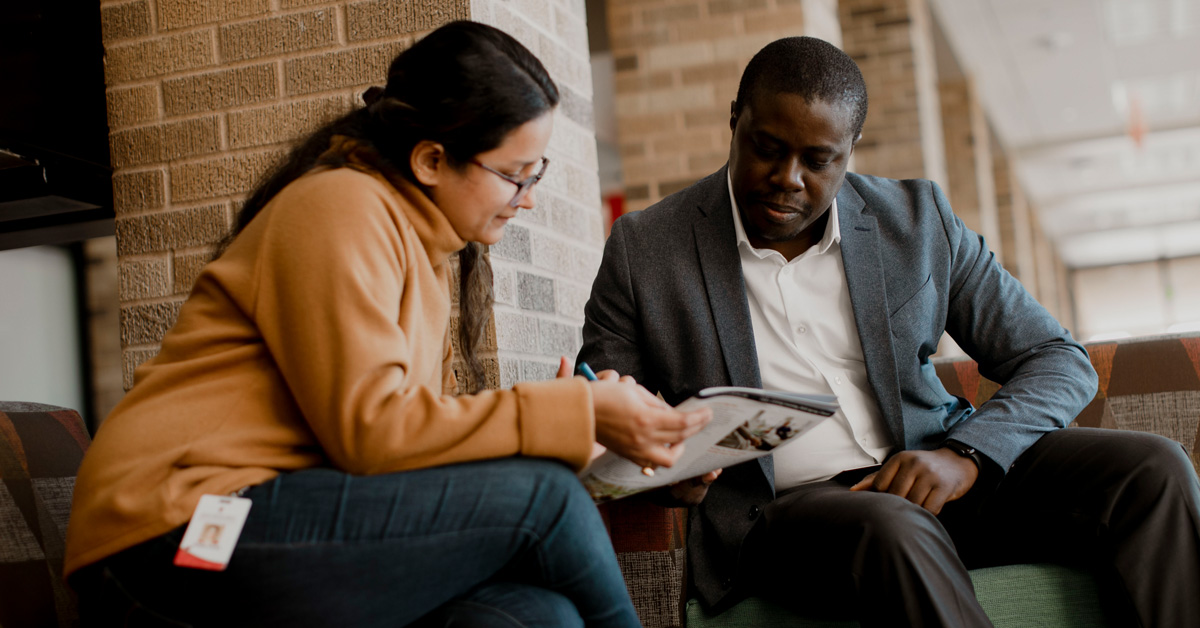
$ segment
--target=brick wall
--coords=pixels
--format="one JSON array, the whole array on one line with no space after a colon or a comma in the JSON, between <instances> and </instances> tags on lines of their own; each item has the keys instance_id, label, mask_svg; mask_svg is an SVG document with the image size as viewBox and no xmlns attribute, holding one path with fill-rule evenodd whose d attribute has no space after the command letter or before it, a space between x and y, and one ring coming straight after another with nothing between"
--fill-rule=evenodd
<instances>
[{"instance_id":1,"label":"brick wall","mask_svg":"<svg viewBox=\"0 0 1200 628\"><path fill-rule=\"evenodd\" d=\"M867 174L897 178L927 178L947 186L946 166L937 85L937 71L933 51L932 17L924 0L841 0L838 4L844 50L857 62L864 76L870 101L862 138L855 151L856 171Z\"/></svg>"},{"instance_id":2,"label":"brick wall","mask_svg":"<svg viewBox=\"0 0 1200 628\"><path fill-rule=\"evenodd\" d=\"M945 190L957 215L962 218L967 226L983 236L999 261L1003 262L1003 240L999 226L991 131L972 79L968 77L939 80L939 87L947 166L947 185Z\"/></svg>"},{"instance_id":3,"label":"brick wall","mask_svg":"<svg viewBox=\"0 0 1200 628\"><path fill-rule=\"evenodd\" d=\"M1001 245L997 249L1004 267L1025 285L1026 289L1038 296L1038 276L1035 267L1031 209L1013 169L1009 155L994 135L991 141L993 169L993 177L995 184L997 212Z\"/></svg>"},{"instance_id":4,"label":"brick wall","mask_svg":"<svg viewBox=\"0 0 1200 628\"><path fill-rule=\"evenodd\" d=\"M498 369L495 353L490 358L492 384L546 372L550 354L577 347L582 301L598 263L600 228L583 0L523 0L514 3L485 0L218 0L101 0L112 149L125 387L131 386L134 367L154 354L201 268L233 223L234 213L259 178L282 156L290 142L355 106L364 87L385 81L388 62L416 38L448 21L475 17L512 33L542 58L565 93L550 154L555 163L539 192L540 208L511 226L509 236L496 248L498 307L500 365L508 364L504 352L518 345L522 356L536 356L540 367ZM532 342L512 329L527 331L534 320Z\"/></svg>"},{"instance_id":5,"label":"brick wall","mask_svg":"<svg viewBox=\"0 0 1200 628\"><path fill-rule=\"evenodd\" d=\"M610 0L608 7L610 37L616 68L616 103L617 127L628 211L642 209L720 168L728 159L730 103L735 99L740 74L752 56L766 44L783 36L810 35L836 42L840 41L835 0Z\"/></svg>"}]
</instances>

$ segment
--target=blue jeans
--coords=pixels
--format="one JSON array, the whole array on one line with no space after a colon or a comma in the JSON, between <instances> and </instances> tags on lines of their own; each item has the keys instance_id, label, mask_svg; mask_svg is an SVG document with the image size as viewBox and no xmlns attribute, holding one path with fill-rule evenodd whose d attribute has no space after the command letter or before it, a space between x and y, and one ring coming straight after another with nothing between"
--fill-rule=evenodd
<instances>
[{"instance_id":1,"label":"blue jeans","mask_svg":"<svg viewBox=\"0 0 1200 628\"><path fill-rule=\"evenodd\" d=\"M172 562L183 532L182 527L84 569L71 582L79 589L84 624L112 625L123 620L129 625L367 626L640 627L600 516L575 476L564 465L544 460L510 458L375 476L354 476L331 469L313 469L286 474L246 492L254 504L229 565L223 573L175 567Z\"/></svg>"}]
</instances>

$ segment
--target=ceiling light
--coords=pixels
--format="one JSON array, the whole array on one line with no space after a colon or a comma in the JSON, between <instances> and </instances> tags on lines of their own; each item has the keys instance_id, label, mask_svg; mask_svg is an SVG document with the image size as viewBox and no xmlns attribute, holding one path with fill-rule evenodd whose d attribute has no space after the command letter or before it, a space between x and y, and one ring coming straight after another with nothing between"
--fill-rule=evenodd
<instances>
[{"instance_id":1,"label":"ceiling light","mask_svg":"<svg viewBox=\"0 0 1200 628\"><path fill-rule=\"evenodd\" d=\"M1039 36L1035 41L1043 48L1049 51L1054 52L1060 51L1070 46L1074 41L1074 37L1072 33L1065 31L1056 31Z\"/></svg>"}]
</instances>

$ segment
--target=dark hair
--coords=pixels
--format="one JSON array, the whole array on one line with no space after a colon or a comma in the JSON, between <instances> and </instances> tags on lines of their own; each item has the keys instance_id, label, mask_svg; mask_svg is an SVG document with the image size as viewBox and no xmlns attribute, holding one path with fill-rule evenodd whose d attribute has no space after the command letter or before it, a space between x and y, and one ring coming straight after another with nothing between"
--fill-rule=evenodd
<instances>
[{"instance_id":1,"label":"dark hair","mask_svg":"<svg viewBox=\"0 0 1200 628\"><path fill-rule=\"evenodd\" d=\"M390 65L386 88L371 87L364 95L367 106L348 113L305 138L292 151L288 158L253 192L238 215L236 229L226 243L239 233L280 190L315 166L337 167L346 165L346 154L326 153L334 136L345 136L376 150L384 166L396 170L419 187L410 167L410 154L418 142L428 139L444 145L450 164L463 166L480 153L495 149L511 131L553 109L559 101L559 92L540 61L514 38L495 28L474 22L456 21L440 27L397 56ZM483 339L493 303L492 272L482 244L471 242L458 254L460 272L459 337L463 360L467 368L465 390L476 393L485 387L482 364L476 352Z\"/></svg>"},{"instance_id":2,"label":"dark hair","mask_svg":"<svg viewBox=\"0 0 1200 628\"><path fill-rule=\"evenodd\" d=\"M859 67L846 53L826 41L811 37L802 36L779 39L765 46L751 59L740 80L733 113L737 115L761 90L768 90L772 93L787 93L799 95L809 102L817 99L833 103L841 102L853 107L852 129L855 137L860 133L867 115L868 101L866 87Z\"/></svg>"}]
</instances>

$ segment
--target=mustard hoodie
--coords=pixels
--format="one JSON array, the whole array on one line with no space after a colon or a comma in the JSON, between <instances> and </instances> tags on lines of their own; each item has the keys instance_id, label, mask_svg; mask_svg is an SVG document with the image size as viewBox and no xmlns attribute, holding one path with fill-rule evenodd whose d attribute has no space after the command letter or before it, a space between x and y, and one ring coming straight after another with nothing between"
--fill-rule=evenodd
<instances>
[{"instance_id":1,"label":"mustard hoodie","mask_svg":"<svg viewBox=\"0 0 1200 628\"><path fill-rule=\"evenodd\" d=\"M271 200L225 252L203 270L156 357L137 369L135 385L101 426L78 471L67 538L65 575L187 523L202 494L226 494L290 471L329 464L352 474L379 474L473 460L520 455L560 459L577 470L586 464L595 432L590 389L580 378L522 383L511 389L455 397L450 344L449 256L465 245L442 213L422 191L395 172L379 173L371 151L339 138L333 149L346 151L353 166L314 171L294 181Z\"/></svg>"}]
</instances>

